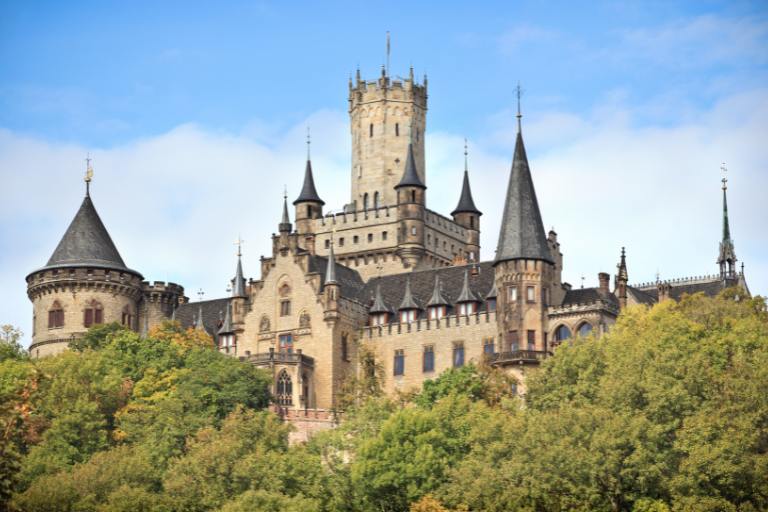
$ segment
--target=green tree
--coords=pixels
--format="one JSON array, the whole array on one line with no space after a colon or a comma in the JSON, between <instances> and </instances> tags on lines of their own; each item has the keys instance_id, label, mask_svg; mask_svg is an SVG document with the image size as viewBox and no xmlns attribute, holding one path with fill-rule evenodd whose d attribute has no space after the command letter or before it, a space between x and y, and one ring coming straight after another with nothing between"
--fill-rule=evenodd
<instances>
[{"instance_id":1,"label":"green tree","mask_svg":"<svg viewBox=\"0 0 768 512\"><path fill-rule=\"evenodd\" d=\"M21 359L27 356L26 352L19 342L23 334L21 330L9 324L0 325L0 362L1 362L7 359Z\"/></svg>"}]
</instances>

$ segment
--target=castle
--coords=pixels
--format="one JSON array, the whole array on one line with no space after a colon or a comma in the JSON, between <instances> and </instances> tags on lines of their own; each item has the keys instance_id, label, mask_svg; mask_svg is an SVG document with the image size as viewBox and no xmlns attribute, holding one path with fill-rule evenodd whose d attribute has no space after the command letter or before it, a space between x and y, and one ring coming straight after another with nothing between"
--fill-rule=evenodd
<instances>
[{"instance_id":1,"label":"castle","mask_svg":"<svg viewBox=\"0 0 768 512\"><path fill-rule=\"evenodd\" d=\"M482 261L480 244L481 212L473 202L467 160L456 207L448 217L427 208L427 176L424 157L427 104L427 79L393 79L383 70L377 81L363 81L359 73L349 84L349 109L352 145L350 202L337 214L324 214L308 155L301 192L293 202L293 224L286 199L276 234L272 234L272 254L261 258L260 279L246 279L239 250L229 297L190 303L177 283L147 282L139 272L126 266L94 207L88 188L80 209L45 266L27 275L28 294L34 310L32 357L56 354L96 323L118 322L142 334L169 317L211 335L219 350L272 372L274 401L288 417L322 416L322 411L335 410L344 380L360 372L358 353L366 347L383 369L383 382L386 392L414 389L449 368L481 361L506 369L522 382L526 371L537 365L567 338L608 331L622 309L632 304L650 304L700 291L712 295L729 286L739 285L748 293L743 271L739 272L727 216L726 183L723 179L723 231L716 275L631 286L623 247L612 286L609 274L600 272L598 288L573 288L562 280L563 256L555 231L545 232L524 145L519 109L513 158L495 256Z\"/></svg>"}]
</instances>

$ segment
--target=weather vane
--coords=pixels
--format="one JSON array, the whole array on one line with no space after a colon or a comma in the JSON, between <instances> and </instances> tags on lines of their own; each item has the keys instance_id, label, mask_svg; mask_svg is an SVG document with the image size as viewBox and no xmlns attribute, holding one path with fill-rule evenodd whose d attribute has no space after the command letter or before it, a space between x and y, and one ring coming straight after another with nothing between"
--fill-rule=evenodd
<instances>
[{"instance_id":1,"label":"weather vane","mask_svg":"<svg viewBox=\"0 0 768 512\"><path fill-rule=\"evenodd\" d=\"M203 288L200 288L197 293L200 302L201 300L202 302L205 292L201 289Z\"/></svg>"},{"instance_id":2,"label":"weather vane","mask_svg":"<svg viewBox=\"0 0 768 512\"><path fill-rule=\"evenodd\" d=\"M310 126L307 126L307 136L306 140L307 148L307 158L309 161L310 157L311 137L310 130Z\"/></svg>"},{"instance_id":3,"label":"weather vane","mask_svg":"<svg viewBox=\"0 0 768 512\"><path fill-rule=\"evenodd\" d=\"M725 162L722 162L721 165L720 170L722 171L723 177L721 181L722 181L723 185L723 190L727 190L727 168Z\"/></svg>"},{"instance_id":4,"label":"weather vane","mask_svg":"<svg viewBox=\"0 0 768 512\"><path fill-rule=\"evenodd\" d=\"M468 168L468 150L467 139L465 136L464 141L464 148L465 172Z\"/></svg>"},{"instance_id":5,"label":"weather vane","mask_svg":"<svg viewBox=\"0 0 768 512\"><path fill-rule=\"evenodd\" d=\"M238 237L234 243L235 244L232 244L237 246L237 255L239 258L242 254L241 253L241 247L245 240L241 239L241 237L239 234Z\"/></svg>"},{"instance_id":6,"label":"weather vane","mask_svg":"<svg viewBox=\"0 0 768 512\"><path fill-rule=\"evenodd\" d=\"M84 180L86 184L86 188L87 196L89 193L89 187L91 182L93 178L93 170L91 164L92 159L90 157L90 153L87 153L86 162L86 171Z\"/></svg>"},{"instance_id":7,"label":"weather vane","mask_svg":"<svg viewBox=\"0 0 768 512\"><path fill-rule=\"evenodd\" d=\"M521 111L521 98L523 91L519 82L518 83L516 89L515 88L517 99L517 116L516 114L518 125L518 131L521 131L521 120L522 116Z\"/></svg>"}]
</instances>

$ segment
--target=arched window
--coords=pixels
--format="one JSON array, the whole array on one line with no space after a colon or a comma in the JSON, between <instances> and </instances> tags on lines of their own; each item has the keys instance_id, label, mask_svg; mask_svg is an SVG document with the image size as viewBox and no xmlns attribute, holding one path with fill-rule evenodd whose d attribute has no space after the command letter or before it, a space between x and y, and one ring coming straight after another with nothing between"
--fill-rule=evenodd
<instances>
[{"instance_id":1,"label":"arched window","mask_svg":"<svg viewBox=\"0 0 768 512\"><path fill-rule=\"evenodd\" d=\"M122 309L121 324L131 329L133 325L133 316L130 307L127 305Z\"/></svg>"},{"instance_id":2,"label":"arched window","mask_svg":"<svg viewBox=\"0 0 768 512\"><path fill-rule=\"evenodd\" d=\"M286 370L281 370L278 376L276 386L276 398L279 405L288 406L292 405L292 381Z\"/></svg>"},{"instance_id":3,"label":"arched window","mask_svg":"<svg viewBox=\"0 0 768 512\"><path fill-rule=\"evenodd\" d=\"M103 310L101 304L94 300L88 303L84 312L84 326L87 328L95 324L99 324L103 323Z\"/></svg>"},{"instance_id":4,"label":"arched window","mask_svg":"<svg viewBox=\"0 0 768 512\"><path fill-rule=\"evenodd\" d=\"M373 137L373 133L374 129L372 122L369 126L369 137Z\"/></svg>"},{"instance_id":5,"label":"arched window","mask_svg":"<svg viewBox=\"0 0 768 512\"><path fill-rule=\"evenodd\" d=\"M368 193L365 193L363 197L363 210L366 211L368 210L369 197Z\"/></svg>"},{"instance_id":6,"label":"arched window","mask_svg":"<svg viewBox=\"0 0 768 512\"><path fill-rule=\"evenodd\" d=\"M376 209L380 208L379 207L379 193L377 190L374 194L373 204L373 208Z\"/></svg>"},{"instance_id":7,"label":"arched window","mask_svg":"<svg viewBox=\"0 0 768 512\"><path fill-rule=\"evenodd\" d=\"M48 328L56 328L64 326L64 312L62 307L58 301L55 300L48 313Z\"/></svg>"},{"instance_id":8,"label":"arched window","mask_svg":"<svg viewBox=\"0 0 768 512\"><path fill-rule=\"evenodd\" d=\"M571 338L572 335L570 329L564 325L560 325L555 332L555 341L559 342Z\"/></svg>"},{"instance_id":9,"label":"arched window","mask_svg":"<svg viewBox=\"0 0 768 512\"><path fill-rule=\"evenodd\" d=\"M592 325L588 322L582 322L584 323L580 324L577 330L579 336L585 336L589 335L592 330Z\"/></svg>"}]
</instances>

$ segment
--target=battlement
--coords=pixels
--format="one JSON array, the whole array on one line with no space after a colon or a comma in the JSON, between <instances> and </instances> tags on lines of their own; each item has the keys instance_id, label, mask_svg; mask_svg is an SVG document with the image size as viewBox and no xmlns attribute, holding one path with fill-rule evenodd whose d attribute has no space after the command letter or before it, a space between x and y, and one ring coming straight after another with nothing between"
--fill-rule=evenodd
<instances>
[{"instance_id":1,"label":"battlement","mask_svg":"<svg viewBox=\"0 0 768 512\"><path fill-rule=\"evenodd\" d=\"M151 301L173 303L175 304L187 302L188 300L184 295L184 287L173 282L154 281L151 285L147 280L142 283L142 293L145 299Z\"/></svg>"},{"instance_id":2,"label":"battlement","mask_svg":"<svg viewBox=\"0 0 768 512\"><path fill-rule=\"evenodd\" d=\"M719 274L713 274L711 275L705 275L671 279L666 280L662 280L632 284L629 286L642 290L655 290L659 284L668 284L672 286L683 285L698 284L718 281L723 280ZM743 274L737 274L737 276L741 276Z\"/></svg>"},{"instance_id":3,"label":"battlement","mask_svg":"<svg viewBox=\"0 0 768 512\"><path fill-rule=\"evenodd\" d=\"M358 105L387 99L388 100L413 102L423 108L427 106L427 83L426 79L420 84L414 79L412 69L409 78L393 79L384 73L377 80L369 81L363 80L358 76L355 83L350 81L349 92L350 110Z\"/></svg>"},{"instance_id":4,"label":"battlement","mask_svg":"<svg viewBox=\"0 0 768 512\"><path fill-rule=\"evenodd\" d=\"M369 326L365 327L360 330L360 337L367 340L402 335L411 335L418 332L438 330L447 330L446 335L448 335L455 330L459 330L467 326L481 324L488 324L496 322L496 311L491 311L483 310L470 315L447 315L439 319L418 319L413 322L408 323L394 322L379 326Z\"/></svg>"},{"instance_id":5,"label":"battlement","mask_svg":"<svg viewBox=\"0 0 768 512\"><path fill-rule=\"evenodd\" d=\"M555 316L575 314L602 309L618 314L619 312L619 306L607 300L597 300L571 303L561 306L550 306L548 309L548 316Z\"/></svg>"},{"instance_id":6,"label":"battlement","mask_svg":"<svg viewBox=\"0 0 768 512\"><path fill-rule=\"evenodd\" d=\"M465 239L467 235L467 229L456 223L453 219L429 209L425 209L425 221L426 225L445 234L456 238Z\"/></svg>"}]
</instances>

